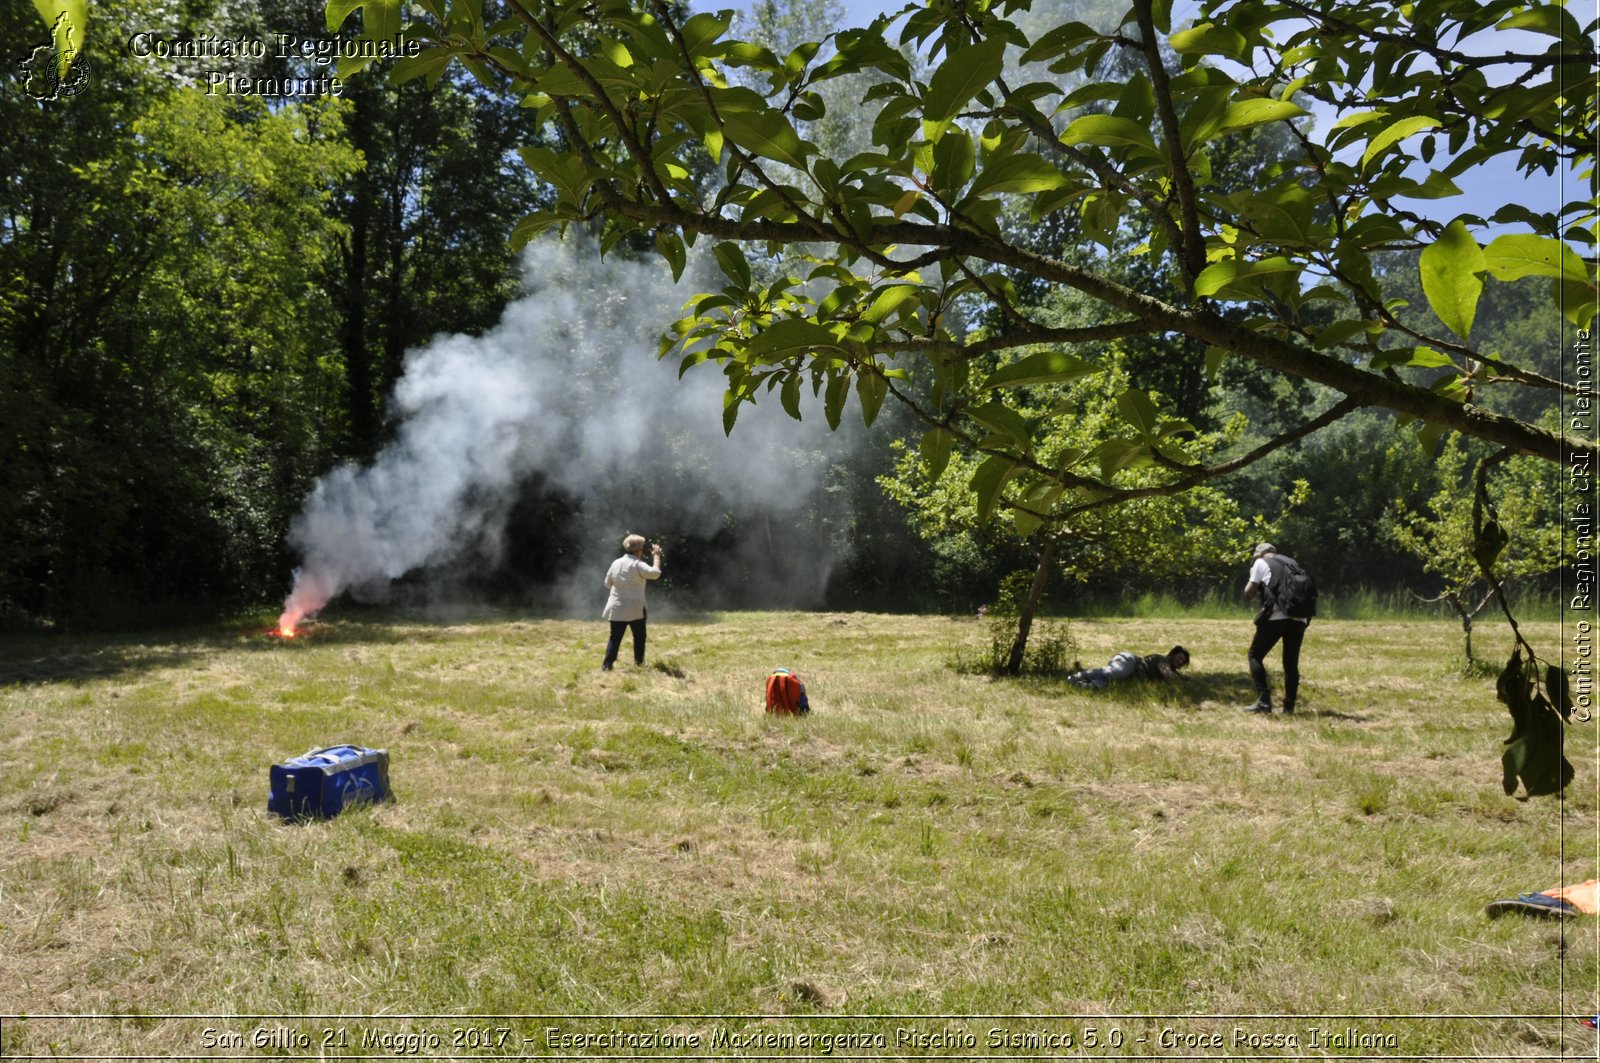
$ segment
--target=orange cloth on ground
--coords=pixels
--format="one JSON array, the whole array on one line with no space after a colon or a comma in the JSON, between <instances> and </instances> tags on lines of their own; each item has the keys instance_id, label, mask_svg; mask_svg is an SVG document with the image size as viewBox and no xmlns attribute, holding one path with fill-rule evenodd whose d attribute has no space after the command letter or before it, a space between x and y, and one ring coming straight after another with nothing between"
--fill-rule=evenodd
<instances>
[{"instance_id":1,"label":"orange cloth on ground","mask_svg":"<svg viewBox=\"0 0 1600 1063\"><path fill-rule=\"evenodd\" d=\"M1577 885L1565 886L1543 891L1545 895L1566 901L1585 914L1600 914L1600 880L1589 880Z\"/></svg>"}]
</instances>

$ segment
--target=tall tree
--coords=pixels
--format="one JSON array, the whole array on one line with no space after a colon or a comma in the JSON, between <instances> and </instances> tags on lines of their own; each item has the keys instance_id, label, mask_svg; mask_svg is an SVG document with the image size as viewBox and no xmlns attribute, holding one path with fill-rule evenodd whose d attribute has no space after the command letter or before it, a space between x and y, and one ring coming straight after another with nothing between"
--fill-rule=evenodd
<instances>
[{"instance_id":1,"label":"tall tree","mask_svg":"<svg viewBox=\"0 0 1600 1063\"><path fill-rule=\"evenodd\" d=\"M177 86L158 70L105 47L96 57L84 93L48 102L5 94L0 111L14 138L0 157L0 276L0 417L7 457L0 469L0 615L10 619L66 621L127 613L178 600L212 602L245 594L276 561L285 502L315 472L329 389L319 355L329 313L311 282L332 245L334 227L324 213L333 185L352 169L355 157L340 143L339 107L316 104L279 108ZM105 40L124 40L151 15L143 5L106 5L95 12Z\"/></svg>"},{"instance_id":2,"label":"tall tree","mask_svg":"<svg viewBox=\"0 0 1600 1063\"><path fill-rule=\"evenodd\" d=\"M524 167L510 163L518 147L540 142L541 134L505 81L488 72L485 84L457 70L451 76L399 84L381 75L347 79L341 97L349 106L344 126L363 163L339 187L331 213L343 225L339 256L324 273L323 282L338 312L336 332L344 375L348 436L339 445L347 457L368 458L382 442L388 397L403 368L405 352L443 333L477 334L493 325L521 282L508 234L516 221L543 202L536 180ZM218 6L209 23L259 38L286 31L308 41L328 38L322 5L304 0L254 0ZM258 75L286 77L329 73L325 56L271 52L257 66ZM356 34L348 28L339 38L348 41Z\"/></svg>"}]
</instances>

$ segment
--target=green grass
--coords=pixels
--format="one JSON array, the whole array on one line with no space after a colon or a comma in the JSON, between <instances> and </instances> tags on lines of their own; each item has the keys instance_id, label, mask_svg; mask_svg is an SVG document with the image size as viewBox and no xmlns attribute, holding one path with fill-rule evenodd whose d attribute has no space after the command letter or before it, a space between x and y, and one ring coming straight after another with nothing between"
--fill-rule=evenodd
<instances>
[{"instance_id":1,"label":"green grass","mask_svg":"<svg viewBox=\"0 0 1600 1063\"><path fill-rule=\"evenodd\" d=\"M714 1038L722 1032L885 1036L892 1055L899 1029L947 1036L922 1054L1030 1054L1024 1034L1072 1034L1073 1052L1104 1053L1114 1027L1122 1054L1284 1055L1281 1037L1321 1055L1309 1031L1358 1029L1388 1055L1593 1053L1593 1036L1568 1018L1468 1018L1596 1013L1596 928L1484 916L1488 900L1597 876L1594 729L1575 725L1568 748L1579 775L1564 800L1515 801L1500 792L1498 754L1510 725L1489 681L1456 674L1459 629L1435 620L1318 621L1306 642L1302 712L1294 718L1245 715L1247 619L1072 620L1084 662L1182 643L1195 654L1191 678L1176 690L1137 684L1095 695L1040 677L1009 682L954 672L946 663L986 637L979 621L870 615L722 614L653 623L651 667L599 672L602 624L494 616L448 625L385 618L332 619L290 644L245 627L133 639L9 640L0 653L0 1013L4 1054L233 1052L279 1026L355 1056L362 1038L448 1035L463 1022L393 1019L65 1019L44 1015L677 1015L623 1021L626 1030ZM388 748L397 801L320 824L284 825L265 814L267 766L310 747L342 741ZM815 713L801 721L766 718L759 709L764 675L784 665L805 677ZM547 1053L546 1021L508 1019L516 1052ZM870 1016L1021 1014L1105 1018L877 1020ZM1535 645L1555 654L1559 628L1531 624ZM616 1024L577 1018L556 1023L570 1034ZM1478 645L1499 656L1505 633L1486 626ZM1436 1018L1316 1019L1323 1014Z\"/></svg>"}]
</instances>

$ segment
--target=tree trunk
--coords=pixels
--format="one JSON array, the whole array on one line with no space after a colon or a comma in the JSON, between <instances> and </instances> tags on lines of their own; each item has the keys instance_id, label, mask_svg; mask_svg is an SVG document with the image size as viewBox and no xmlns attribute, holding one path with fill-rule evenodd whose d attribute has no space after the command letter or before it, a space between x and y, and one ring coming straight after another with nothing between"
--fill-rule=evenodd
<instances>
[{"instance_id":1,"label":"tree trunk","mask_svg":"<svg viewBox=\"0 0 1600 1063\"><path fill-rule=\"evenodd\" d=\"M352 224L345 262L343 317L341 333L347 394L346 400L350 437L350 452L365 459L375 450L378 431L377 418L373 403L374 391L367 345L367 308L365 282L367 259L367 235L364 218L357 217Z\"/></svg>"},{"instance_id":2,"label":"tree trunk","mask_svg":"<svg viewBox=\"0 0 1600 1063\"><path fill-rule=\"evenodd\" d=\"M1456 608L1461 612L1464 634L1466 664L1469 669L1475 664L1474 660L1471 641L1472 626L1475 619L1493 600L1496 593L1493 584L1474 609L1468 612L1463 605ZM1509 579L1501 583L1502 587L1509 583Z\"/></svg>"},{"instance_id":3,"label":"tree trunk","mask_svg":"<svg viewBox=\"0 0 1600 1063\"><path fill-rule=\"evenodd\" d=\"M1457 614L1462 626L1464 638L1465 670L1470 672L1473 664L1473 657L1471 641L1471 630L1475 612L1469 612L1464 602L1454 595L1447 593L1441 596L1453 609Z\"/></svg>"},{"instance_id":4,"label":"tree trunk","mask_svg":"<svg viewBox=\"0 0 1600 1063\"><path fill-rule=\"evenodd\" d=\"M1010 675L1020 674L1032 623L1038 604L1041 599L1056 548L1056 540L1052 538L1045 542L1028 594L1019 611L1018 630L1006 666L1006 673Z\"/></svg>"}]
</instances>

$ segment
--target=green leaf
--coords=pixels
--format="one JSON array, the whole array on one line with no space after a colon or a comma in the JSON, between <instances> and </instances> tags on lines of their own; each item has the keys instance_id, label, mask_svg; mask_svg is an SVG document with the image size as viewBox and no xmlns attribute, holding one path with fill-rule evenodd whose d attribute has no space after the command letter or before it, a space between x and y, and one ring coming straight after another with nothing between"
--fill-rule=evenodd
<instances>
[{"instance_id":1,"label":"green leaf","mask_svg":"<svg viewBox=\"0 0 1600 1063\"><path fill-rule=\"evenodd\" d=\"M585 192L593 180L593 176L575 155L535 146L527 146L518 149L519 155L534 173L557 190L562 199L574 205L581 204Z\"/></svg>"},{"instance_id":2,"label":"green leaf","mask_svg":"<svg viewBox=\"0 0 1600 1063\"><path fill-rule=\"evenodd\" d=\"M675 281L681 278L686 262L686 250L683 240L677 233L666 230L656 232L655 245L658 252L669 264Z\"/></svg>"},{"instance_id":3,"label":"green leaf","mask_svg":"<svg viewBox=\"0 0 1600 1063\"><path fill-rule=\"evenodd\" d=\"M1379 110L1354 112L1345 115L1333 123L1331 131L1337 131L1350 128L1354 128L1380 120L1387 116L1386 112Z\"/></svg>"},{"instance_id":4,"label":"green leaf","mask_svg":"<svg viewBox=\"0 0 1600 1063\"><path fill-rule=\"evenodd\" d=\"M1438 422L1418 422L1416 429L1417 441L1422 452L1430 457L1437 454L1439 441L1449 430L1447 426Z\"/></svg>"},{"instance_id":5,"label":"green leaf","mask_svg":"<svg viewBox=\"0 0 1600 1063\"><path fill-rule=\"evenodd\" d=\"M807 122L821 121L826 116L826 101L819 93L809 91L804 93L796 100L791 112L797 119Z\"/></svg>"},{"instance_id":6,"label":"green leaf","mask_svg":"<svg viewBox=\"0 0 1600 1063\"><path fill-rule=\"evenodd\" d=\"M970 485L977 497L977 513L979 522L986 522L992 518L1003 488L1007 480L1017 472L1017 466L1011 461L1001 456L991 456L980 465L971 478Z\"/></svg>"},{"instance_id":7,"label":"green leaf","mask_svg":"<svg viewBox=\"0 0 1600 1063\"><path fill-rule=\"evenodd\" d=\"M920 450L927 476L930 481L936 481L943 473L948 464L955 436L949 431L941 427L935 427L926 432L922 438Z\"/></svg>"},{"instance_id":8,"label":"green leaf","mask_svg":"<svg viewBox=\"0 0 1600 1063\"><path fill-rule=\"evenodd\" d=\"M1205 373L1208 383L1214 383L1218 371L1222 363L1230 352L1223 348L1212 345L1207 347L1205 354Z\"/></svg>"},{"instance_id":9,"label":"green leaf","mask_svg":"<svg viewBox=\"0 0 1600 1063\"><path fill-rule=\"evenodd\" d=\"M735 243L721 242L714 249L714 254L722 271L740 292L748 291L752 282L751 270L743 250Z\"/></svg>"},{"instance_id":10,"label":"green leaf","mask_svg":"<svg viewBox=\"0 0 1600 1063\"><path fill-rule=\"evenodd\" d=\"M1061 135L1061 142L1069 146L1085 143L1111 147L1129 145L1156 150L1150 129L1129 119L1108 115L1085 115L1073 121Z\"/></svg>"},{"instance_id":11,"label":"green leaf","mask_svg":"<svg viewBox=\"0 0 1600 1063\"><path fill-rule=\"evenodd\" d=\"M738 306L737 302L725 294L715 293L703 295L693 302L693 315L697 318L704 318L714 310ZM687 321L692 322L695 318L691 318Z\"/></svg>"},{"instance_id":12,"label":"green leaf","mask_svg":"<svg viewBox=\"0 0 1600 1063\"><path fill-rule=\"evenodd\" d=\"M930 79L923 109L923 121L946 124L957 116L975 96L1001 75L1006 41L997 35L972 45L952 50Z\"/></svg>"},{"instance_id":13,"label":"green leaf","mask_svg":"<svg viewBox=\"0 0 1600 1063\"><path fill-rule=\"evenodd\" d=\"M512 251L520 251L528 243L547 229L560 224L559 220L546 211L535 211L521 219L515 226L509 238Z\"/></svg>"},{"instance_id":14,"label":"green leaf","mask_svg":"<svg viewBox=\"0 0 1600 1063\"><path fill-rule=\"evenodd\" d=\"M969 408L964 412L975 421L1014 444L1020 449L1027 449L1031 443L1031 433L1023 416L1000 402L989 402L976 407Z\"/></svg>"},{"instance_id":15,"label":"green leaf","mask_svg":"<svg viewBox=\"0 0 1600 1063\"><path fill-rule=\"evenodd\" d=\"M1404 193L1408 198L1423 199L1438 199L1447 198L1463 194L1461 188L1442 171L1435 171L1430 173L1424 182Z\"/></svg>"},{"instance_id":16,"label":"green leaf","mask_svg":"<svg viewBox=\"0 0 1600 1063\"><path fill-rule=\"evenodd\" d=\"M401 32L403 25L401 0L367 0L363 7L363 38L375 40L393 39Z\"/></svg>"},{"instance_id":17,"label":"green leaf","mask_svg":"<svg viewBox=\"0 0 1600 1063\"><path fill-rule=\"evenodd\" d=\"M831 430L837 430L841 422L843 408L848 395L850 375L843 371L835 371L828 379L824 397L824 414Z\"/></svg>"},{"instance_id":18,"label":"green leaf","mask_svg":"<svg viewBox=\"0 0 1600 1063\"><path fill-rule=\"evenodd\" d=\"M784 379L780 394L780 400L784 410L796 421L802 421L801 411L799 405L800 397L801 376L799 372L792 372Z\"/></svg>"},{"instance_id":19,"label":"green leaf","mask_svg":"<svg viewBox=\"0 0 1600 1063\"><path fill-rule=\"evenodd\" d=\"M785 318L771 323L749 341L746 348L751 354L774 360L820 348L838 349L840 342L832 330L803 318Z\"/></svg>"},{"instance_id":20,"label":"green leaf","mask_svg":"<svg viewBox=\"0 0 1600 1063\"><path fill-rule=\"evenodd\" d=\"M958 128L942 136L934 146L932 153L934 163L930 182L934 191L942 196L947 202L953 200L958 192L971 179L975 164L975 150L970 135Z\"/></svg>"},{"instance_id":21,"label":"green leaf","mask_svg":"<svg viewBox=\"0 0 1600 1063\"><path fill-rule=\"evenodd\" d=\"M1585 329L1592 327L1595 317L1600 311L1600 295L1592 284L1585 281L1555 281L1553 287L1552 298L1561 309L1565 320L1576 328Z\"/></svg>"},{"instance_id":22,"label":"green leaf","mask_svg":"<svg viewBox=\"0 0 1600 1063\"><path fill-rule=\"evenodd\" d=\"M1246 39L1234 29L1207 22L1170 35L1168 42L1172 49L1180 54L1196 55L1215 54L1237 59L1242 57L1247 47Z\"/></svg>"},{"instance_id":23,"label":"green leaf","mask_svg":"<svg viewBox=\"0 0 1600 1063\"><path fill-rule=\"evenodd\" d=\"M1361 166L1364 170L1372 159L1397 143L1423 130L1441 127L1442 123L1436 118L1420 115L1400 119L1392 123L1370 139L1361 160Z\"/></svg>"},{"instance_id":24,"label":"green leaf","mask_svg":"<svg viewBox=\"0 0 1600 1063\"><path fill-rule=\"evenodd\" d=\"M1053 383L1069 382L1101 371L1100 367L1062 351L1045 351L1029 355L1010 365L997 370L981 386L986 389Z\"/></svg>"},{"instance_id":25,"label":"green leaf","mask_svg":"<svg viewBox=\"0 0 1600 1063\"><path fill-rule=\"evenodd\" d=\"M1000 193L1026 194L1050 191L1066 186L1068 180L1058 169L1042 157L1031 153L1020 153L995 158L982 168L968 193L968 199Z\"/></svg>"},{"instance_id":26,"label":"green leaf","mask_svg":"<svg viewBox=\"0 0 1600 1063\"><path fill-rule=\"evenodd\" d=\"M1043 523L1042 519L1034 513L1024 509L1012 508L1011 513L1012 520L1018 534L1025 538L1031 536Z\"/></svg>"},{"instance_id":27,"label":"green leaf","mask_svg":"<svg viewBox=\"0 0 1600 1063\"><path fill-rule=\"evenodd\" d=\"M338 32L350 15L363 6L366 0L329 0L325 8L326 22L327 29L331 32ZM35 0L35 5L44 15L46 7L44 0ZM47 16L47 23L54 20Z\"/></svg>"},{"instance_id":28,"label":"green leaf","mask_svg":"<svg viewBox=\"0 0 1600 1063\"><path fill-rule=\"evenodd\" d=\"M1097 457L1100 464L1103 478L1109 480L1118 472L1126 468L1144 465L1150 462L1151 449L1147 444L1137 443L1125 439L1113 438L1104 441L1091 452L1091 456Z\"/></svg>"},{"instance_id":29,"label":"green leaf","mask_svg":"<svg viewBox=\"0 0 1600 1063\"><path fill-rule=\"evenodd\" d=\"M1022 65L1054 59L1074 50L1086 41L1097 39L1103 36L1097 31L1081 21L1074 21L1056 27L1045 33L1034 43L1024 51L1018 62Z\"/></svg>"},{"instance_id":30,"label":"green leaf","mask_svg":"<svg viewBox=\"0 0 1600 1063\"><path fill-rule=\"evenodd\" d=\"M1313 346L1318 350L1323 350L1345 343L1359 335L1366 335L1367 322L1359 319L1346 319L1334 322L1318 331L1313 341Z\"/></svg>"},{"instance_id":31,"label":"green leaf","mask_svg":"<svg viewBox=\"0 0 1600 1063\"><path fill-rule=\"evenodd\" d=\"M1575 18L1565 7L1554 4L1542 4L1517 13L1497 24L1496 29L1504 30L1521 29L1556 37L1575 44L1582 39L1583 32Z\"/></svg>"},{"instance_id":32,"label":"green leaf","mask_svg":"<svg viewBox=\"0 0 1600 1063\"><path fill-rule=\"evenodd\" d=\"M731 432L734 426L743 400L738 397L734 391L728 390L724 396L723 424L725 435L731 436Z\"/></svg>"},{"instance_id":33,"label":"green leaf","mask_svg":"<svg viewBox=\"0 0 1600 1063\"><path fill-rule=\"evenodd\" d=\"M1442 368L1454 366L1454 361L1448 356L1426 346L1388 348L1371 360L1371 367L1375 369L1398 367L1429 368Z\"/></svg>"},{"instance_id":34,"label":"green leaf","mask_svg":"<svg viewBox=\"0 0 1600 1063\"><path fill-rule=\"evenodd\" d=\"M869 428L874 421L888 392L887 380L873 367L866 367L856 374L856 391L861 404L864 424Z\"/></svg>"},{"instance_id":35,"label":"green leaf","mask_svg":"<svg viewBox=\"0 0 1600 1063\"><path fill-rule=\"evenodd\" d=\"M609 60L619 68L624 69L632 67L635 61L631 53L624 43L614 38L604 38L599 42L602 51Z\"/></svg>"},{"instance_id":36,"label":"green leaf","mask_svg":"<svg viewBox=\"0 0 1600 1063\"><path fill-rule=\"evenodd\" d=\"M416 78L437 74L450 65L451 53L450 48L425 48L420 53L395 61L394 67L390 67L389 80L397 85L402 85Z\"/></svg>"},{"instance_id":37,"label":"green leaf","mask_svg":"<svg viewBox=\"0 0 1600 1063\"><path fill-rule=\"evenodd\" d=\"M1468 338L1484 283L1482 275L1488 266L1486 256L1463 222L1458 219L1450 224L1436 241L1423 250L1420 257L1421 284L1430 305L1441 321L1464 341Z\"/></svg>"},{"instance_id":38,"label":"green leaf","mask_svg":"<svg viewBox=\"0 0 1600 1063\"><path fill-rule=\"evenodd\" d=\"M1225 259L1208 265L1195 279L1195 294L1200 296L1227 295L1251 297L1259 293L1244 284L1248 281L1253 281L1261 277L1279 273L1301 271L1302 264L1294 262L1282 256L1275 256L1254 261L1235 259Z\"/></svg>"},{"instance_id":39,"label":"green leaf","mask_svg":"<svg viewBox=\"0 0 1600 1063\"><path fill-rule=\"evenodd\" d=\"M1306 116L1308 112L1291 102L1267 98L1254 98L1235 102L1229 105L1223 116L1218 128L1218 132L1228 132L1298 117Z\"/></svg>"},{"instance_id":40,"label":"green leaf","mask_svg":"<svg viewBox=\"0 0 1600 1063\"><path fill-rule=\"evenodd\" d=\"M1496 519L1490 517L1484 521L1480 527L1476 529L1473 547L1473 557L1484 572L1489 572L1509 542L1509 535Z\"/></svg>"},{"instance_id":41,"label":"green leaf","mask_svg":"<svg viewBox=\"0 0 1600 1063\"><path fill-rule=\"evenodd\" d=\"M695 15L683 23L680 32L685 47L691 56L699 56L705 54L706 48L727 31L732 19L732 11L722 11L717 13L703 12Z\"/></svg>"},{"instance_id":42,"label":"green leaf","mask_svg":"<svg viewBox=\"0 0 1600 1063\"><path fill-rule=\"evenodd\" d=\"M711 356L711 352L707 349L688 353L681 361L677 374L680 380L689 368L707 361Z\"/></svg>"},{"instance_id":43,"label":"green leaf","mask_svg":"<svg viewBox=\"0 0 1600 1063\"><path fill-rule=\"evenodd\" d=\"M704 146L713 163L720 163L724 144L724 138L720 129L708 128L702 138Z\"/></svg>"},{"instance_id":44,"label":"green leaf","mask_svg":"<svg viewBox=\"0 0 1600 1063\"><path fill-rule=\"evenodd\" d=\"M908 302L917 301L920 291L919 286L908 284L899 284L880 290L868 308L862 313L862 319L877 324L886 320Z\"/></svg>"},{"instance_id":45,"label":"green leaf","mask_svg":"<svg viewBox=\"0 0 1600 1063\"><path fill-rule=\"evenodd\" d=\"M722 130L727 140L744 149L762 157L776 160L799 169L805 169L805 158L816 150L814 146L802 141L793 127L783 115L774 111L735 111L722 111Z\"/></svg>"},{"instance_id":46,"label":"green leaf","mask_svg":"<svg viewBox=\"0 0 1600 1063\"><path fill-rule=\"evenodd\" d=\"M1130 388L1117 398L1117 406L1124 419L1134 426L1142 435L1148 438L1154 434L1158 421L1158 413L1154 404L1147 393L1137 389Z\"/></svg>"},{"instance_id":47,"label":"green leaf","mask_svg":"<svg viewBox=\"0 0 1600 1063\"><path fill-rule=\"evenodd\" d=\"M1519 779L1530 797L1559 794L1572 780L1574 772L1563 751L1565 728L1562 716L1542 693L1538 693L1535 681L1536 665L1531 659L1525 662L1520 649L1514 653L1497 682L1498 699L1507 706L1513 720L1513 729L1502 757L1504 790L1507 795L1515 794Z\"/></svg>"},{"instance_id":48,"label":"green leaf","mask_svg":"<svg viewBox=\"0 0 1600 1063\"><path fill-rule=\"evenodd\" d=\"M1570 281L1587 281L1588 273L1583 260L1563 240L1527 234L1515 234L1497 237L1484 250L1486 264L1490 273L1500 281L1510 281L1529 276L1541 276Z\"/></svg>"},{"instance_id":49,"label":"green leaf","mask_svg":"<svg viewBox=\"0 0 1600 1063\"><path fill-rule=\"evenodd\" d=\"M535 80L535 84L538 90L552 96L582 96L590 91L587 82L575 71L564 64L557 64L539 74Z\"/></svg>"}]
</instances>

